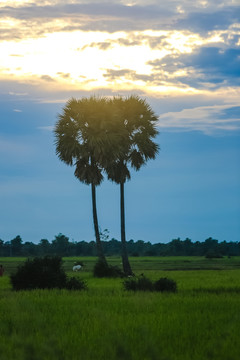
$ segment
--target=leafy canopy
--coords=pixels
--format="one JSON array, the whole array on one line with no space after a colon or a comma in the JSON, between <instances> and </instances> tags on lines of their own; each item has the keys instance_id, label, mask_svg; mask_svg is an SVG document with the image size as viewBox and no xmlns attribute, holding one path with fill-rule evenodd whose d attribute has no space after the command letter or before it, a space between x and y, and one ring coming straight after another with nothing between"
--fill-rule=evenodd
<instances>
[{"instance_id":1,"label":"leafy canopy","mask_svg":"<svg viewBox=\"0 0 240 360\"><path fill-rule=\"evenodd\" d=\"M121 143L120 138L124 136L119 130L118 123L115 119L115 114L113 110L113 102L105 98L89 97L91 98L83 98L79 100L73 98L69 100L63 110L62 114L59 114L55 129L55 138L56 152L60 160L71 166L75 165L75 176L81 181L86 184L91 184L98 185L103 181L102 169L107 166L120 151L116 145Z\"/></svg>"}]
</instances>

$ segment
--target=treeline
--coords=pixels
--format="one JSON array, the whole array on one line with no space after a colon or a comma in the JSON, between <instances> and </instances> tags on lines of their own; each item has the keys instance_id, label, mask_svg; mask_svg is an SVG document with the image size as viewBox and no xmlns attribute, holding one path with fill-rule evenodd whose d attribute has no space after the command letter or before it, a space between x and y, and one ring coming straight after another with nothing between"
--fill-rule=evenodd
<instances>
[{"instance_id":1,"label":"treeline","mask_svg":"<svg viewBox=\"0 0 240 360\"><path fill-rule=\"evenodd\" d=\"M137 241L131 240L127 242L127 249L130 256L203 256L210 257L233 256L240 256L240 242L221 242L211 237L202 242L193 242L189 239L181 240L180 238L174 239L168 243L158 243L154 244L140 240ZM84 241L74 242L69 241L68 237L62 234L58 234L50 243L47 239L43 239L37 244L30 242L23 242L22 238L19 235L10 241L3 242L0 238L0 256L24 256L28 257L35 256L53 255L64 256L97 256L96 245L94 241L88 242ZM110 240L105 240L109 237L103 235L102 243L104 254L107 256L121 255L121 242L113 238Z\"/></svg>"}]
</instances>

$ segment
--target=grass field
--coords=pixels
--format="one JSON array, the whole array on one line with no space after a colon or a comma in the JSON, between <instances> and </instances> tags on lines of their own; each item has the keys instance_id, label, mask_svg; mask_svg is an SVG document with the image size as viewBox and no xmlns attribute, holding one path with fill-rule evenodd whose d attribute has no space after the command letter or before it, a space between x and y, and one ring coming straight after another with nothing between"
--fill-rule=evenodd
<instances>
[{"instance_id":1,"label":"grass field","mask_svg":"<svg viewBox=\"0 0 240 360\"><path fill-rule=\"evenodd\" d=\"M85 265L83 272L74 275L87 280L88 291L42 290L12 292L8 275L16 269L18 264L26 260L22 258L0 258L0 262L4 265L6 272L0 280L0 360L93 360L97 359L163 360L239 360L240 349L240 258L207 259L198 257L171 257L165 258L145 257L143 258L130 258L133 269L136 274L143 273L153 280L163 277L169 277L177 282L178 292L174 294L141 292L132 293L123 290L122 279L97 279L92 277L92 269L96 259L92 258L81 258ZM76 258L64 258L64 266L69 275L73 276L71 269ZM120 265L120 258L109 258L110 263Z\"/></svg>"}]
</instances>

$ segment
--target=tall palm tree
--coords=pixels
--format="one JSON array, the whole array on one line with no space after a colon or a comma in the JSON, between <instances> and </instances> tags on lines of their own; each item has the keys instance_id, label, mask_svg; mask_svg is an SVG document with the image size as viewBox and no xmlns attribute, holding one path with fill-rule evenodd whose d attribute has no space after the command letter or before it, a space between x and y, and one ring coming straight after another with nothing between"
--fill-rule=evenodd
<instances>
[{"instance_id":1,"label":"tall palm tree","mask_svg":"<svg viewBox=\"0 0 240 360\"><path fill-rule=\"evenodd\" d=\"M158 132L156 127L157 117L146 101L136 96L131 96L125 99L118 97L113 99L114 112L116 119L118 128L121 129L121 133L126 135L123 142L121 138L121 144L117 145L121 147L121 151L115 160L106 167L105 168L108 178L120 185L120 201L121 223L122 262L123 264L123 269L126 275L132 275L132 270L128 258L126 242L125 221L124 187L126 181L130 179L131 177L129 169L129 165L134 169L138 171L149 159L154 159L159 151L159 146L152 140L157 136Z\"/></svg>"},{"instance_id":2,"label":"tall palm tree","mask_svg":"<svg viewBox=\"0 0 240 360\"><path fill-rule=\"evenodd\" d=\"M116 142L114 136L114 131L112 131L110 108L107 99L103 98L90 97L77 100L73 98L69 100L63 109L63 113L58 115L58 120L55 126L55 137L56 153L60 160L71 166L75 166L75 176L82 182L91 186L93 219L96 241L97 253L99 258L106 263L106 260L103 251L100 236L98 221L96 202L96 186L100 185L103 180L102 170L105 163L105 166L110 155L114 154L114 143Z\"/></svg>"}]
</instances>

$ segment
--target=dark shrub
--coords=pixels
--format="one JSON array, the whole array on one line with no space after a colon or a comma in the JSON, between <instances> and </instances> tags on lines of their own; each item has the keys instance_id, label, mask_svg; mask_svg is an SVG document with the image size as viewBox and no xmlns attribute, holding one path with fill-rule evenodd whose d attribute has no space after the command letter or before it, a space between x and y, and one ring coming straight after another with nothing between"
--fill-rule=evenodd
<instances>
[{"instance_id":1,"label":"dark shrub","mask_svg":"<svg viewBox=\"0 0 240 360\"><path fill-rule=\"evenodd\" d=\"M139 276L141 277L132 277L125 280L124 280L123 284L126 291L127 290L138 291L138 290L143 291L152 291L153 289L153 285L150 279L147 278L143 276Z\"/></svg>"},{"instance_id":2,"label":"dark shrub","mask_svg":"<svg viewBox=\"0 0 240 360\"><path fill-rule=\"evenodd\" d=\"M172 292L176 292L177 290L177 285L175 281L171 279L165 278L160 278L160 279L155 282L154 281L153 287L154 285L154 290L157 291L164 292L162 291Z\"/></svg>"},{"instance_id":3,"label":"dark shrub","mask_svg":"<svg viewBox=\"0 0 240 360\"><path fill-rule=\"evenodd\" d=\"M65 272L62 266L62 261L61 257L53 257L48 256L41 258L42 257L37 257L33 259L28 259L23 265L19 266L17 272L10 277L12 285L14 290L21 290L44 289L63 288L79 290L85 288L86 284L82 281L77 279L72 278L68 280Z\"/></svg>"},{"instance_id":4,"label":"dark shrub","mask_svg":"<svg viewBox=\"0 0 240 360\"><path fill-rule=\"evenodd\" d=\"M87 285L85 281L80 279L74 278L76 277L72 277L69 279L67 279L66 284L66 289L71 290L85 290L87 289Z\"/></svg>"},{"instance_id":5,"label":"dark shrub","mask_svg":"<svg viewBox=\"0 0 240 360\"><path fill-rule=\"evenodd\" d=\"M37 288L42 289L61 288L65 287L66 281L66 275L62 267L62 259L59 257L49 257L47 256L43 258L37 257L33 259L28 259L23 265L19 266L17 272L11 275L11 282L14 290L28 290Z\"/></svg>"},{"instance_id":6,"label":"dark shrub","mask_svg":"<svg viewBox=\"0 0 240 360\"><path fill-rule=\"evenodd\" d=\"M105 262L103 260L99 259L95 265L94 268L93 273L95 277L100 277L98 278L107 277L123 277L124 275L122 271L116 266L109 265Z\"/></svg>"}]
</instances>

